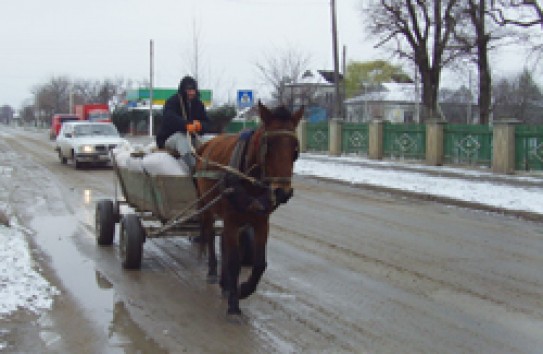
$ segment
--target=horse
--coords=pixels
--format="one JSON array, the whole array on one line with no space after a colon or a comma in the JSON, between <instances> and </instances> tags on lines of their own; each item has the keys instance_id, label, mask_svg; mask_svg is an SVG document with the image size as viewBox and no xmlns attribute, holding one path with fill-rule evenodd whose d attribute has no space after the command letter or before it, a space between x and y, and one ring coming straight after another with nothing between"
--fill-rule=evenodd
<instances>
[{"instance_id":1,"label":"horse","mask_svg":"<svg viewBox=\"0 0 543 354\"><path fill-rule=\"evenodd\" d=\"M197 162L194 174L201 208L211 204L213 200L219 200L204 211L201 217L202 252L207 251L208 257L208 282L217 283L217 262L213 226L216 219L223 219L223 231L221 237L221 274L219 283L224 295L228 297L227 315L237 316L241 315L239 300L246 298L255 292L258 284L267 266L266 255L270 215L279 205L287 203L293 194L292 179L294 163L298 156L299 144L295 130L304 114L304 106L292 114L285 106L279 106L271 110L259 101L258 106L261 123L254 130L244 131L238 134L221 134L196 149ZM238 286L241 265L240 254L240 237L247 228L252 228L254 235L252 241L252 270L247 280Z\"/></svg>"}]
</instances>

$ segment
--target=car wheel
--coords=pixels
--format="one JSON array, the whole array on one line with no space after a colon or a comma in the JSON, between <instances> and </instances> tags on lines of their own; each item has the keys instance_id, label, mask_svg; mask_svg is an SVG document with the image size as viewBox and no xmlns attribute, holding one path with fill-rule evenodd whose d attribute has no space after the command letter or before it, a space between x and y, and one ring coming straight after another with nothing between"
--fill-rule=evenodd
<instances>
[{"instance_id":1,"label":"car wheel","mask_svg":"<svg viewBox=\"0 0 543 354\"><path fill-rule=\"evenodd\" d=\"M58 154L61 164L66 164L67 162L67 158L63 156L61 152L59 150Z\"/></svg>"},{"instance_id":2,"label":"car wheel","mask_svg":"<svg viewBox=\"0 0 543 354\"><path fill-rule=\"evenodd\" d=\"M115 224L114 203L110 200L101 200L96 204L95 221L95 228L97 243L100 245L112 245L114 238Z\"/></svg>"},{"instance_id":3,"label":"car wheel","mask_svg":"<svg viewBox=\"0 0 543 354\"><path fill-rule=\"evenodd\" d=\"M143 243L145 239L145 232L137 215L133 214L128 214L123 217L122 224L122 237L120 241L122 264L125 269L138 269L141 267L141 263L143 250Z\"/></svg>"}]
</instances>

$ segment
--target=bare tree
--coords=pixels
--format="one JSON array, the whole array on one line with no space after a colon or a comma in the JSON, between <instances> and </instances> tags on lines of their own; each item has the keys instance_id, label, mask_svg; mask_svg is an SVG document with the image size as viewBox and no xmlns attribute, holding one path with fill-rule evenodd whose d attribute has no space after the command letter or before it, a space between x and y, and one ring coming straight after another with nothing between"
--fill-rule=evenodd
<instances>
[{"instance_id":1,"label":"bare tree","mask_svg":"<svg viewBox=\"0 0 543 354\"><path fill-rule=\"evenodd\" d=\"M465 16L464 21L460 21L455 28L455 39L460 43L469 59L474 61L478 67L479 99L479 106L480 124L488 124L490 115L491 105L491 95L492 81L489 57L489 52L496 47L498 43L509 35L505 30L496 26L492 19L492 14L491 9L493 0L467 0L461 4L462 11Z\"/></svg>"},{"instance_id":2,"label":"bare tree","mask_svg":"<svg viewBox=\"0 0 543 354\"><path fill-rule=\"evenodd\" d=\"M537 26L543 31L543 1L539 0L491 0L491 15L495 23L502 26L522 28L525 37L524 39L527 43L531 42L531 54L535 55L534 56L537 64L543 56L543 43L541 40L541 33L537 33Z\"/></svg>"},{"instance_id":3,"label":"bare tree","mask_svg":"<svg viewBox=\"0 0 543 354\"><path fill-rule=\"evenodd\" d=\"M303 74L308 68L310 60L310 56L299 51L297 48L290 47L282 51L275 51L274 54L268 54L259 62L255 64L258 73L263 83L272 87L272 97L280 103L289 106L293 104L292 99L287 93L287 84L294 84L300 81Z\"/></svg>"},{"instance_id":4,"label":"bare tree","mask_svg":"<svg viewBox=\"0 0 543 354\"><path fill-rule=\"evenodd\" d=\"M541 90L534 81L531 72L525 69L514 78L502 78L493 86L493 94L495 103L494 112L496 119L514 118L526 123L543 123L543 114L541 109L543 105L543 95Z\"/></svg>"},{"instance_id":5,"label":"bare tree","mask_svg":"<svg viewBox=\"0 0 543 354\"><path fill-rule=\"evenodd\" d=\"M539 0L491 0L491 4L493 11L493 15L496 22L503 25L513 25L523 27L531 27L539 25L543 27L543 3Z\"/></svg>"},{"instance_id":6,"label":"bare tree","mask_svg":"<svg viewBox=\"0 0 543 354\"><path fill-rule=\"evenodd\" d=\"M372 0L365 10L370 20L368 27L371 33L380 39L376 47L389 45L392 52L401 58L407 59L414 62L421 76L422 86L423 119L433 118L437 113L437 100L442 68L450 63L461 54L461 49L451 44L454 39L452 35L456 24L456 20L461 14L459 6L459 0L436 0L432 1L414 0Z\"/></svg>"}]
</instances>

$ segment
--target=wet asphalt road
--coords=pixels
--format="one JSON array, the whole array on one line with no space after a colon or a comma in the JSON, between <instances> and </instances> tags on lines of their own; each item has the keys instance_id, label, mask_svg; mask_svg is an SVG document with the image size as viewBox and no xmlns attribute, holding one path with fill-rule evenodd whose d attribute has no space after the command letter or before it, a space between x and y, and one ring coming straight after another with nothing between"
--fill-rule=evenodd
<instances>
[{"instance_id":1,"label":"wet asphalt road","mask_svg":"<svg viewBox=\"0 0 543 354\"><path fill-rule=\"evenodd\" d=\"M242 324L232 324L225 319L226 305L217 286L205 283L206 266L193 245L182 237L153 240L145 242L142 270L126 271L122 269L116 239L114 247L98 247L94 239L94 202L114 195L114 173L108 168L75 170L72 165L61 165L45 132L6 129L0 137L1 165L12 164L18 177L10 186L9 200L28 226L36 231L31 240L48 279L63 290L52 311L35 320L34 329L40 340L20 346L46 352L109 353L210 352L238 353L301 352L438 353L541 353L543 345L543 229L541 224L508 217L298 177L295 181L295 197L273 215L268 255L268 267L256 294L241 303L244 319Z\"/></svg>"}]
</instances>

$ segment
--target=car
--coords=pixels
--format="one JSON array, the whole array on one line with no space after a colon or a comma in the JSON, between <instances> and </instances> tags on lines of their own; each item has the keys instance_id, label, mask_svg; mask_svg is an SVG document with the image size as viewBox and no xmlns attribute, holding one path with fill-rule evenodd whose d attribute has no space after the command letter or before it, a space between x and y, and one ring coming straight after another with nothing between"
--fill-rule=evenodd
<instances>
[{"instance_id":1,"label":"car","mask_svg":"<svg viewBox=\"0 0 543 354\"><path fill-rule=\"evenodd\" d=\"M80 168L85 164L96 164L107 165L111 160L110 151L115 148L121 145L129 145L128 141L122 138L119 134L115 126L111 123L80 121L70 121L63 124L57 137L55 149L62 164L66 164L68 160L72 160L76 169Z\"/></svg>"},{"instance_id":2,"label":"car","mask_svg":"<svg viewBox=\"0 0 543 354\"><path fill-rule=\"evenodd\" d=\"M61 127L64 122L71 121L75 121L79 120L79 116L72 114L55 114L52 118L50 132L50 139L53 140L58 136Z\"/></svg>"}]
</instances>

